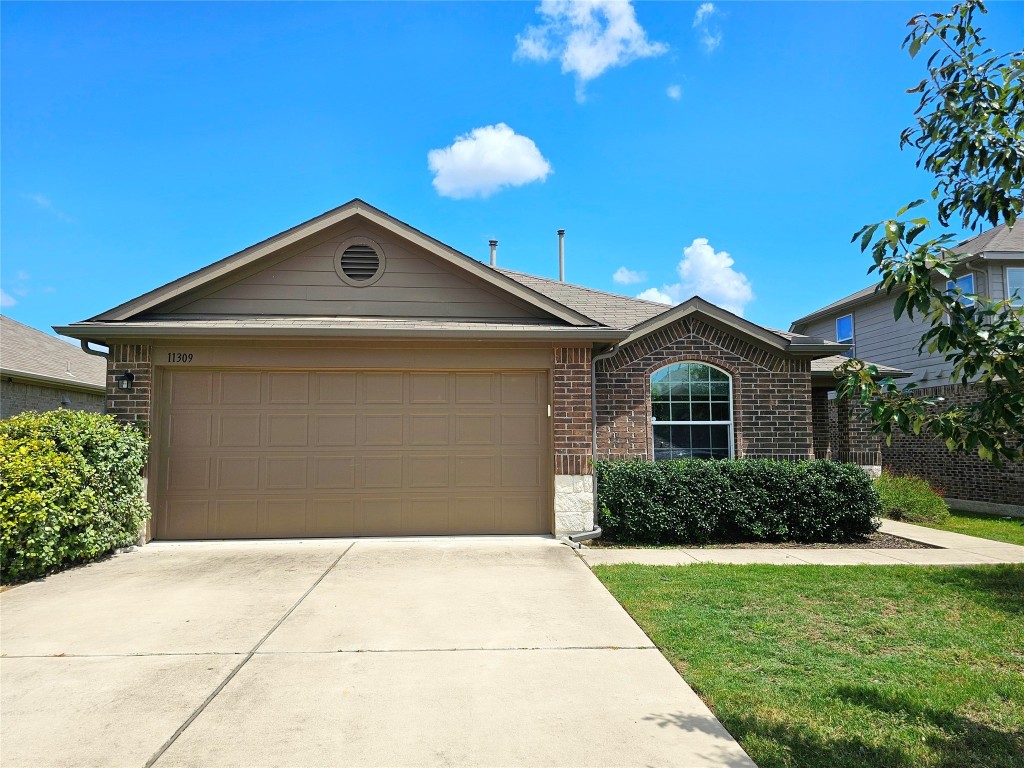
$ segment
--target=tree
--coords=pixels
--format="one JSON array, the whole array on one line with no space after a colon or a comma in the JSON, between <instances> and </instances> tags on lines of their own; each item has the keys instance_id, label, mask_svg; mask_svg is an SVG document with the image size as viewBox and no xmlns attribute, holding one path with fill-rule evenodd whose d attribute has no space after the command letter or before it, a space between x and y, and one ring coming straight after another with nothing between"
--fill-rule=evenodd
<instances>
[{"instance_id":1,"label":"tree","mask_svg":"<svg viewBox=\"0 0 1024 768\"><path fill-rule=\"evenodd\" d=\"M948 450L971 452L997 464L1023 456L1024 415L1024 329L1020 312L1009 303L944 288L959 263L970 254L958 253L953 235L946 232L924 240L931 223L926 217L902 218L925 201L919 200L902 208L894 218L863 227L852 238L874 258L869 273L878 272L881 289L894 297L894 318L920 316L926 327L918 352L937 352L953 365L951 382L976 383L984 389L984 399L970 405L953 405L918 395L913 385L901 388L891 379L877 381L878 370L854 359L837 369L839 397L858 401L868 410L874 430L890 441L894 430L931 433L944 440ZM926 48L935 48L927 62L928 76L907 92L921 94L915 124L902 132L900 146L918 149L917 165L934 174L936 181L930 196L937 201L939 226L948 227L952 221L967 230L1002 224L1013 227L1024 206L1024 52L993 54L975 24L975 13L986 13L982 0L968 0L953 6L950 12L914 16L903 46L913 58Z\"/></svg>"}]
</instances>

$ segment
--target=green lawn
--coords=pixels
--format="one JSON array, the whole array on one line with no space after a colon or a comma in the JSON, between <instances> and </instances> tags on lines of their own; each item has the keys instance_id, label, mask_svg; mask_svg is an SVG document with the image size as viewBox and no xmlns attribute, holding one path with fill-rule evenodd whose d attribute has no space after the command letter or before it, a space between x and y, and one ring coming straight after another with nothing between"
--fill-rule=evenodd
<instances>
[{"instance_id":1,"label":"green lawn","mask_svg":"<svg viewBox=\"0 0 1024 768\"><path fill-rule=\"evenodd\" d=\"M677 567L627 565L595 567L595 572L762 768L884 768L938 766L945 768L1000 768L1024 765L1024 566L990 566L961 568L907 567L744 566L702 564Z\"/></svg>"},{"instance_id":2,"label":"green lawn","mask_svg":"<svg viewBox=\"0 0 1024 768\"><path fill-rule=\"evenodd\" d=\"M964 511L954 511L946 521L940 524L928 523L915 523L926 527L1006 542L1018 545L1024 545L1024 518L1011 518L1001 517Z\"/></svg>"}]
</instances>

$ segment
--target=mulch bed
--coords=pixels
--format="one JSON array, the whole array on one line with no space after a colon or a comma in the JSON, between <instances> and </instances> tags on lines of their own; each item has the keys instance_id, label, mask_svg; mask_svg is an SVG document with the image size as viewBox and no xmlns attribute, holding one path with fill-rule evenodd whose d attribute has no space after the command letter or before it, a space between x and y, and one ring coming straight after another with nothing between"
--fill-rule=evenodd
<instances>
[{"instance_id":1,"label":"mulch bed","mask_svg":"<svg viewBox=\"0 0 1024 768\"><path fill-rule=\"evenodd\" d=\"M714 543L701 546L685 545L649 545L625 544L602 538L586 542L585 546L597 548L695 548L722 549L932 549L936 547L888 534L878 532L859 539L840 543L761 542Z\"/></svg>"}]
</instances>

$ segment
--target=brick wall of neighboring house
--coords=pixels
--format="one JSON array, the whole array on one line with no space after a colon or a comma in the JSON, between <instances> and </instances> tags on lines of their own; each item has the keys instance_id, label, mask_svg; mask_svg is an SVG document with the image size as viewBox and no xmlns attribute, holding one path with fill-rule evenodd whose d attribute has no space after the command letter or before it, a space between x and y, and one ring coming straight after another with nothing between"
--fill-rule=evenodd
<instances>
[{"instance_id":1,"label":"brick wall of neighboring house","mask_svg":"<svg viewBox=\"0 0 1024 768\"><path fill-rule=\"evenodd\" d=\"M815 387L812 390L812 424L813 454L815 459L824 459L832 457L830 449L831 444L829 410L829 388Z\"/></svg>"},{"instance_id":2,"label":"brick wall of neighboring house","mask_svg":"<svg viewBox=\"0 0 1024 768\"><path fill-rule=\"evenodd\" d=\"M1011 505L1024 507L1024 461L1016 461L998 468L976 456L949 452L941 441L929 435L912 435L898 434L893 437L892 444L881 448L883 466L890 467L896 472L922 476L951 499ZM943 386L917 389L922 396L940 396L945 398L946 404L962 405L979 400L985 395L982 387L950 384Z\"/></svg>"},{"instance_id":3,"label":"brick wall of neighboring house","mask_svg":"<svg viewBox=\"0 0 1024 768\"><path fill-rule=\"evenodd\" d=\"M880 467L882 463L880 451L885 440L879 435L872 432L866 409L862 405L845 400L829 399L827 403L829 458L835 461L848 462L863 466Z\"/></svg>"},{"instance_id":4,"label":"brick wall of neighboring house","mask_svg":"<svg viewBox=\"0 0 1024 768\"><path fill-rule=\"evenodd\" d=\"M598 362L597 377L598 454L600 458L652 457L650 410L650 374L664 365L676 362L695 361L713 364L729 372L733 378L734 447L736 456L794 459L806 459L812 455L811 391L809 362L765 350L700 319L686 318L620 349L613 357Z\"/></svg>"},{"instance_id":5,"label":"brick wall of neighboring house","mask_svg":"<svg viewBox=\"0 0 1024 768\"><path fill-rule=\"evenodd\" d=\"M553 442L555 470L555 475L591 475L592 434L590 368L591 362L591 351L589 347L560 347L554 349L553 378Z\"/></svg>"},{"instance_id":6,"label":"brick wall of neighboring house","mask_svg":"<svg viewBox=\"0 0 1024 768\"><path fill-rule=\"evenodd\" d=\"M58 385L48 385L18 380L9 381L5 379L0 385L0 418L6 418L27 411L48 411L63 408L99 413L104 411L105 398L103 394L70 389L63 389Z\"/></svg>"},{"instance_id":7,"label":"brick wall of neighboring house","mask_svg":"<svg viewBox=\"0 0 1024 768\"><path fill-rule=\"evenodd\" d=\"M107 411L121 421L134 423L149 432L153 371L150 345L126 344L111 344L109 353L107 371ZM130 391L118 390L116 378L129 370L134 376L133 386Z\"/></svg>"}]
</instances>

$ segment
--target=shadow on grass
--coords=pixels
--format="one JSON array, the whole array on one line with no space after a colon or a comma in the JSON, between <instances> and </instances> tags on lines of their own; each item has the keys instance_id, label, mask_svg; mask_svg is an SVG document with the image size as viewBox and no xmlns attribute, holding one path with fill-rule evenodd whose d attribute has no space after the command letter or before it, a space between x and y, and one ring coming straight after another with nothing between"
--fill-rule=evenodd
<instances>
[{"instance_id":1,"label":"shadow on grass","mask_svg":"<svg viewBox=\"0 0 1024 768\"><path fill-rule=\"evenodd\" d=\"M905 696L890 694L865 686L841 686L835 690L838 696L848 702L911 721L923 721L943 731L947 738L933 741L928 746L939 756L935 766L942 768L1021 768L1024 764L1024 726L1014 731L1001 730L965 717L953 711L920 704Z\"/></svg>"},{"instance_id":2,"label":"shadow on grass","mask_svg":"<svg viewBox=\"0 0 1024 768\"><path fill-rule=\"evenodd\" d=\"M968 595L980 604L993 609L1016 614L1024 613L1024 565L1000 565L988 567L944 568L935 572L934 577L935 582L945 587L954 589Z\"/></svg>"}]
</instances>

